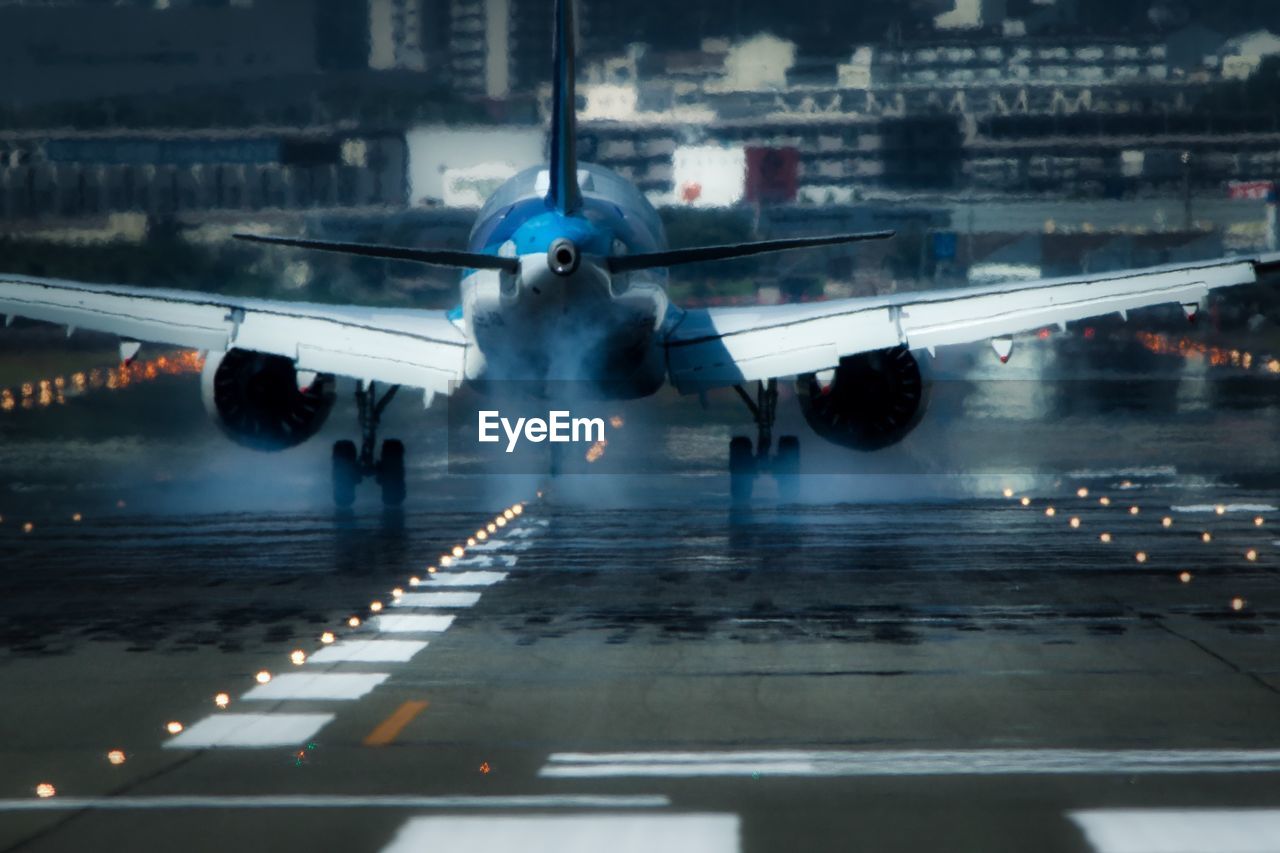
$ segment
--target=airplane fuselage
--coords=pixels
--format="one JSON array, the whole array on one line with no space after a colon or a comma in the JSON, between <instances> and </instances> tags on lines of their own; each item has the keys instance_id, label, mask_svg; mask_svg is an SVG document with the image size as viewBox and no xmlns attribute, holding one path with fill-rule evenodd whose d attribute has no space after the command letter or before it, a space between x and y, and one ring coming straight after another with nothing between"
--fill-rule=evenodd
<instances>
[{"instance_id":1,"label":"airplane fuselage","mask_svg":"<svg viewBox=\"0 0 1280 853\"><path fill-rule=\"evenodd\" d=\"M462 317L471 344L466 359L467 381L483 388L506 382L549 388L563 382L562 392L578 396L633 398L653 394L666 380L666 367L658 333L669 318L664 269L610 274L606 258L623 254L651 252L665 248L665 235L656 211L630 182L599 165L579 164L578 176L583 198L582 209L566 215L547 207L545 166L518 173L495 192L480 213L470 239L470 251L519 259L518 273L468 269L461 281Z\"/></svg>"}]
</instances>

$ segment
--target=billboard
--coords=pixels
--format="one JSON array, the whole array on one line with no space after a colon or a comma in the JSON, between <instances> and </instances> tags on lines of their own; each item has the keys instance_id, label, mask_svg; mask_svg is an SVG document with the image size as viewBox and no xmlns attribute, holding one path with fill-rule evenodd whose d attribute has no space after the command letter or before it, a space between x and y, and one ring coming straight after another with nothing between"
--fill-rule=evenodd
<instances>
[{"instance_id":1,"label":"billboard","mask_svg":"<svg viewBox=\"0 0 1280 853\"><path fill-rule=\"evenodd\" d=\"M701 145L677 147L673 154L673 178L676 204L697 207L721 207L735 205L743 199L746 170L746 157L744 148L740 146Z\"/></svg>"},{"instance_id":2,"label":"billboard","mask_svg":"<svg viewBox=\"0 0 1280 853\"><path fill-rule=\"evenodd\" d=\"M793 147L747 147L746 152L747 173L745 195L747 201L754 203L793 203L797 198L799 163L799 151Z\"/></svg>"}]
</instances>

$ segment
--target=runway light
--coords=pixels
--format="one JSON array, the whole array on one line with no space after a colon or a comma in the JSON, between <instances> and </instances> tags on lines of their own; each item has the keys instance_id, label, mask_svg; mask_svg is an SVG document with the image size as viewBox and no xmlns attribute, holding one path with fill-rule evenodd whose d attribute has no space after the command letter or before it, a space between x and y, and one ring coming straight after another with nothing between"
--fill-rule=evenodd
<instances>
[{"instance_id":1,"label":"runway light","mask_svg":"<svg viewBox=\"0 0 1280 853\"><path fill-rule=\"evenodd\" d=\"M28 533L32 532L34 528L34 524L30 522L24 523L22 528L24 533Z\"/></svg>"},{"instance_id":2,"label":"runway light","mask_svg":"<svg viewBox=\"0 0 1280 853\"><path fill-rule=\"evenodd\" d=\"M479 768L479 772L486 775L491 772L491 768L487 761L481 764Z\"/></svg>"},{"instance_id":3,"label":"runway light","mask_svg":"<svg viewBox=\"0 0 1280 853\"><path fill-rule=\"evenodd\" d=\"M270 682L272 678L271 672L263 670L256 673L255 678L256 682L260 684L265 684Z\"/></svg>"},{"instance_id":4,"label":"runway light","mask_svg":"<svg viewBox=\"0 0 1280 853\"><path fill-rule=\"evenodd\" d=\"M335 642L335 635L329 631L322 632L320 639L320 643L327 645Z\"/></svg>"},{"instance_id":5,"label":"runway light","mask_svg":"<svg viewBox=\"0 0 1280 853\"><path fill-rule=\"evenodd\" d=\"M408 579L408 583L410 587L415 587L420 586L421 580L418 576L413 576Z\"/></svg>"},{"instance_id":6,"label":"runway light","mask_svg":"<svg viewBox=\"0 0 1280 853\"><path fill-rule=\"evenodd\" d=\"M1184 571L1180 572L1179 577L1180 582L1185 584L1190 582L1192 578L1192 574L1188 571Z\"/></svg>"},{"instance_id":7,"label":"runway light","mask_svg":"<svg viewBox=\"0 0 1280 853\"><path fill-rule=\"evenodd\" d=\"M1108 532L1102 532L1099 537L1100 541L1104 543L1110 543L1112 540L1112 535Z\"/></svg>"},{"instance_id":8,"label":"runway light","mask_svg":"<svg viewBox=\"0 0 1280 853\"><path fill-rule=\"evenodd\" d=\"M451 565L452 561L452 557L448 555L443 555L438 561L441 567L447 568Z\"/></svg>"},{"instance_id":9,"label":"runway light","mask_svg":"<svg viewBox=\"0 0 1280 853\"><path fill-rule=\"evenodd\" d=\"M466 542L466 547L471 548L475 546L477 541L474 537L469 537Z\"/></svg>"},{"instance_id":10,"label":"runway light","mask_svg":"<svg viewBox=\"0 0 1280 853\"><path fill-rule=\"evenodd\" d=\"M1121 483L1120 488L1123 489L1131 489L1133 485L1130 480L1126 480Z\"/></svg>"},{"instance_id":11,"label":"runway light","mask_svg":"<svg viewBox=\"0 0 1280 853\"><path fill-rule=\"evenodd\" d=\"M1140 508L1135 505L1130 507L1129 514L1136 516L1140 513Z\"/></svg>"},{"instance_id":12,"label":"runway light","mask_svg":"<svg viewBox=\"0 0 1280 853\"><path fill-rule=\"evenodd\" d=\"M1201 536L1202 542L1207 543L1211 542L1212 538L1211 534L1206 531Z\"/></svg>"},{"instance_id":13,"label":"runway light","mask_svg":"<svg viewBox=\"0 0 1280 853\"><path fill-rule=\"evenodd\" d=\"M46 782L42 782L37 785L35 789L36 796L40 798L50 798L56 795L56 790L53 784Z\"/></svg>"},{"instance_id":14,"label":"runway light","mask_svg":"<svg viewBox=\"0 0 1280 853\"><path fill-rule=\"evenodd\" d=\"M1139 563L1144 563L1147 561L1148 557L1147 553L1143 551L1140 551L1135 554L1135 560Z\"/></svg>"},{"instance_id":15,"label":"runway light","mask_svg":"<svg viewBox=\"0 0 1280 853\"><path fill-rule=\"evenodd\" d=\"M81 522L83 517L81 513L77 512L71 516L71 520L76 523Z\"/></svg>"},{"instance_id":16,"label":"runway light","mask_svg":"<svg viewBox=\"0 0 1280 853\"><path fill-rule=\"evenodd\" d=\"M1110 506L1110 499L1105 496L1098 499L1101 506Z\"/></svg>"},{"instance_id":17,"label":"runway light","mask_svg":"<svg viewBox=\"0 0 1280 853\"><path fill-rule=\"evenodd\" d=\"M1264 523L1264 518L1260 516L1254 518L1254 522L1255 526L1261 527Z\"/></svg>"},{"instance_id":18,"label":"runway light","mask_svg":"<svg viewBox=\"0 0 1280 853\"><path fill-rule=\"evenodd\" d=\"M1012 498L1014 494L1013 488L1004 488L1002 493L1005 498Z\"/></svg>"},{"instance_id":19,"label":"runway light","mask_svg":"<svg viewBox=\"0 0 1280 853\"><path fill-rule=\"evenodd\" d=\"M505 526L507 522L505 518L501 517L495 518L495 524L500 528Z\"/></svg>"},{"instance_id":20,"label":"runway light","mask_svg":"<svg viewBox=\"0 0 1280 853\"><path fill-rule=\"evenodd\" d=\"M1077 517L1072 517L1069 523L1071 528L1075 529L1079 528L1081 524L1081 520Z\"/></svg>"},{"instance_id":21,"label":"runway light","mask_svg":"<svg viewBox=\"0 0 1280 853\"><path fill-rule=\"evenodd\" d=\"M214 696L214 705L220 709L224 709L228 707L230 703L229 693L221 692ZM177 731L181 731L181 724L170 723L170 728L172 734L177 732L172 730L172 725L178 725L179 727Z\"/></svg>"},{"instance_id":22,"label":"runway light","mask_svg":"<svg viewBox=\"0 0 1280 853\"><path fill-rule=\"evenodd\" d=\"M1224 515L1226 511L1226 507L1220 504L1216 506L1214 511L1218 515Z\"/></svg>"},{"instance_id":23,"label":"runway light","mask_svg":"<svg viewBox=\"0 0 1280 853\"><path fill-rule=\"evenodd\" d=\"M540 500L543 496L543 492L540 490L536 492L536 497Z\"/></svg>"},{"instance_id":24,"label":"runway light","mask_svg":"<svg viewBox=\"0 0 1280 853\"><path fill-rule=\"evenodd\" d=\"M1045 509L1045 515L1048 517L1053 517L1056 515L1056 511L1054 507L1050 506Z\"/></svg>"},{"instance_id":25,"label":"runway light","mask_svg":"<svg viewBox=\"0 0 1280 853\"><path fill-rule=\"evenodd\" d=\"M371 612L377 613L383 610L383 602L374 600L376 601L372 601L369 608Z\"/></svg>"},{"instance_id":26,"label":"runway light","mask_svg":"<svg viewBox=\"0 0 1280 853\"><path fill-rule=\"evenodd\" d=\"M433 574L437 572L437 568L434 566L428 566L427 571L428 574Z\"/></svg>"},{"instance_id":27,"label":"runway light","mask_svg":"<svg viewBox=\"0 0 1280 853\"><path fill-rule=\"evenodd\" d=\"M185 729L182 723L178 721L169 721L165 727L167 732L171 735L176 735L180 733Z\"/></svg>"},{"instance_id":28,"label":"runway light","mask_svg":"<svg viewBox=\"0 0 1280 853\"><path fill-rule=\"evenodd\" d=\"M515 513L510 509L506 509L503 513L503 517L508 520L514 519Z\"/></svg>"},{"instance_id":29,"label":"runway light","mask_svg":"<svg viewBox=\"0 0 1280 853\"><path fill-rule=\"evenodd\" d=\"M518 503L512 506L511 511L517 516L521 515L524 507L522 503Z\"/></svg>"},{"instance_id":30,"label":"runway light","mask_svg":"<svg viewBox=\"0 0 1280 853\"><path fill-rule=\"evenodd\" d=\"M361 620L355 616L351 616L347 621L348 626L351 628L357 628L361 624Z\"/></svg>"},{"instance_id":31,"label":"runway light","mask_svg":"<svg viewBox=\"0 0 1280 853\"><path fill-rule=\"evenodd\" d=\"M1244 608L1246 603L1244 599L1240 597L1236 597L1231 600L1231 607L1233 611L1242 611Z\"/></svg>"},{"instance_id":32,"label":"runway light","mask_svg":"<svg viewBox=\"0 0 1280 853\"><path fill-rule=\"evenodd\" d=\"M487 531L490 535L496 533L496 527L492 522L485 527Z\"/></svg>"},{"instance_id":33,"label":"runway light","mask_svg":"<svg viewBox=\"0 0 1280 853\"><path fill-rule=\"evenodd\" d=\"M1030 505L1031 501L1032 500L1028 497L1023 496L1020 500L1020 504L1025 507Z\"/></svg>"},{"instance_id":34,"label":"runway light","mask_svg":"<svg viewBox=\"0 0 1280 853\"><path fill-rule=\"evenodd\" d=\"M126 756L123 750L113 749L107 753L107 759L110 764L118 766L124 764L126 760Z\"/></svg>"},{"instance_id":35,"label":"runway light","mask_svg":"<svg viewBox=\"0 0 1280 853\"><path fill-rule=\"evenodd\" d=\"M464 555L465 551L462 546L454 546L451 550L452 556L456 558L460 558Z\"/></svg>"},{"instance_id":36,"label":"runway light","mask_svg":"<svg viewBox=\"0 0 1280 853\"><path fill-rule=\"evenodd\" d=\"M1165 516L1161 522L1163 527L1168 528L1172 526L1173 520L1170 516Z\"/></svg>"},{"instance_id":37,"label":"runway light","mask_svg":"<svg viewBox=\"0 0 1280 853\"><path fill-rule=\"evenodd\" d=\"M391 591L393 598L398 599L402 597L405 591L401 588L397 587Z\"/></svg>"},{"instance_id":38,"label":"runway light","mask_svg":"<svg viewBox=\"0 0 1280 853\"><path fill-rule=\"evenodd\" d=\"M1246 559L1251 562L1256 561L1257 557L1257 551L1254 549L1248 549L1245 554Z\"/></svg>"},{"instance_id":39,"label":"runway light","mask_svg":"<svg viewBox=\"0 0 1280 853\"><path fill-rule=\"evenodd\" d=\"M482 529L477 531L475 535L475 539L482 542L488 538L488 532Z\"/></svg>"},{"instance_id":40,"label":"runway light","mask_svg":"<svg viewBox=\"0 0 1280 853\"><path fill-rule=\"evenodd\" d=\"M1089 489L1082 487L1077 490L1077 496L1080 498L1086 498L1089 493Z\"/></svg>"},{"instance_id":41,"label":"runway light","mask_svg":"<svg viewBox=\"0 0 1280 853\"><path fill-rule=\"evenodd\" d=\"M304 664L306 660L306 655L304 651L300 650L293 650L290 655L290 660L293 665L300 666Z\"/></svg>"}]
</instances>

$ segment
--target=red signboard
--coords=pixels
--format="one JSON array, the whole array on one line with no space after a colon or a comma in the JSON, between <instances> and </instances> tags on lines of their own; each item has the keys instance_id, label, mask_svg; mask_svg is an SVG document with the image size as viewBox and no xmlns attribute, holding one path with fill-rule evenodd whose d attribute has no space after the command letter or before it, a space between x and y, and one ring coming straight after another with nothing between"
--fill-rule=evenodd
<instances>
[{"instance_id":1,"label":"red signboard","mask_svg":"<svg viewBox=\"0 0 1280 853\"><path fill-rule=\"evenodd\" d=\"M1261 200L1266 199L1276 186L1273 181L1231 181L1229 185L1229 195L1230 199Z\"/></svg>"},{"instance_id":2,"label":"red signboard","mask_svg":"<svg viewBox=\"0 0 1280 853\"><path fill-rule=\"evenodd\" d=\"M747 172L745 199L751 203L793 203L797 197L799 153L795 147L749 147L745 149Z\"/></svg>"}]
</instances>

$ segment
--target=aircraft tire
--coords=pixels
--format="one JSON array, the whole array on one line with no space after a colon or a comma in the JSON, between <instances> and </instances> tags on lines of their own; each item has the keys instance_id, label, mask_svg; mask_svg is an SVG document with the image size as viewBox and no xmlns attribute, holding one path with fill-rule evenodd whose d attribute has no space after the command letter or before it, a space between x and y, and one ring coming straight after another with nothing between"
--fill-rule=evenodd
<instances>
[{"instance_id":1,"label":"aircraft tire","mask_svg":"<svg viewBox=\"0 0 1280 853\"><path fill-rule=\"evenodd\" d=\"M750 500L752 493L756 471L756 465L751 441L748 437L738 436L731 439L729 457L731 488L731 496L734 503L742 503Z\"/></svg>"},{"instance_id":2,"label":"aircraft tire","mask_svg":"<svg viewBox=\"0 0 1280 853\"><path fill-rule=\"evenodd\" d=\"M405 466L405 450L402 442L394 438L383 441L381 457L379 461L377 478L381 488L383 505L390 507L400 507L406 499Z\"/></svg>"},{"instance_id":3,"label":"aircraft tire","mask_svg":"<svg viewBox=\"0 0 1280 853\"><path fill-rule=\"evenodd\" d=\"M356 487L361 479L355 444L349 440L342 440L335 443L332 450L332 480L334 503L339 507L348 508L354 503Z\"/></svg>"}]
</instances>

